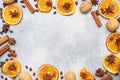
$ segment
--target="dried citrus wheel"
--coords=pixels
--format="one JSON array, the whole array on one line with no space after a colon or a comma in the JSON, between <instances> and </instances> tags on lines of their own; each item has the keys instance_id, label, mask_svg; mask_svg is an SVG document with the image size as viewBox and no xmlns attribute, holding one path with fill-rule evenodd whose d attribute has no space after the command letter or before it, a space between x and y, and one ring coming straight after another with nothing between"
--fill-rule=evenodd
<instances>
[{"instance_id":1,"label":"dried citrus wheel","mask_svg":"<svg viewBox=\"0 0 120 80\"><path fill-rule=\"evenodd\" d=\"M59 13L63 15L70 15L74 13L76 8L75 1L73 0L57 0L56 3L56 8Z\"/></svg>"},{"instance_id":2,"label":"dried citrus wheel","mask_svg":"<svg viewBox=\"0 0 120 80\"><path fill-rule=\"evenodd\" d=\"M21 65L19 61L15 60L10 60L6 62L2 67L2 72L9 76L13 78L14 77L15 77L20 73L21 69Z\"/></svg>"},{"instance_id":3,"label":"dried citrus wheel","mask_svg":"<svg viewBox=\"0 0 120 80\"><path fill-rule=\"evenodd\" d=\"M106 40L106 46L108 49L109 50L113 53L118 53L120 50L120 32L116 32L109 34Z\"/></svg>"},{"instance_id":4,"label":"dried citrus wheel","mask_svg":"<svg viewBox=\"0 0 120 80\"><path fill-rule=\"evenodd\" d=\"M17 24L21 21L23 14L22 10L20 6L16 4L10 4L12 5L8 5L4 8L3 13L3 18L5 22L11 25L13 25Z\"/></svg>"},{"instance_id":5,"label":"dried citrus wheel","mask_svg":"<svg viewBox=\"0 0 120 80\"><path fill-rule=\"evenodd\" d=\"M103 18L108 18L108 19L117 17L118 16L120 12L120 8L119 3L114 0L103 0L100 4L99 3L98 10L101 16L105 17Z\"/></svg>"},{"instance_id":6,"label":"dried citrus wheel","mask_svg":"<svg viewBox=\"0 0 120 80\"><path fill-rule=\"evenodd\" d=\"M42 12L48 12L52 10L52 0L38 0L38 4L37 2L38 6L38 9Z\"/></svg>"},{"instance_id":7,"label":"dried citrus wheel","mask_svg":"<svg viewBox=\"0 0 120 80\"><path fill-rule=\"evenodd\" d=\"M120 57L114 54L110 54L106 56L105 57L103 60L103 64L105 68L105 69L114 74L115 74L119 72L120 58Z\"/></svg>"},{"instance_id":8,"label":"dried citrus wheel","mask_svg":"<svg viewBox=\"0 0 120 80\"><path fill-rule=\"evenodd\" d=\"M45 64L43 65L39 68L37 74L38 72L37 76L38 74L38 80L58 80L59 74L57 69L52 65L48 64Z\"/></svg>"},{"instance_id":9,"label":"dried citrus wheel","mask_svg":"<svg viewBox=\"0 0 120 80\"><path fill-rule=\"evenodd\" d=\"M86 68L85 67L81 69L80 68L79 74L80 80L95 80L95 78L93 74Z\"/></svg>"}]
</instances>

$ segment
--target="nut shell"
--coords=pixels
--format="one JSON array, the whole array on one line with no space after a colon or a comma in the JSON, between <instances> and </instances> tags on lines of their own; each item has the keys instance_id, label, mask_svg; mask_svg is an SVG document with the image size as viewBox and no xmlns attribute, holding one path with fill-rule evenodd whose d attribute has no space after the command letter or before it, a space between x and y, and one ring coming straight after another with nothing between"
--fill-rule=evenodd
<instances>
[{"instance_id":1,"label":"nut shell","mask_svg":"<svg viewBox=\"0 0 120 80\"><path fill-rule=\"evenodd\" d=\"M3 0L3 3L6 4L10 4L15 2L15 0Z\"/></svg>"},{"instance_id":2,"label":"nut shell","mask_svg":"<svg viewBox=\"0 0 120 80\"><path fill-rule=\"evenodd\" d=\"M119 21L118 23L117 19L109 19L107 22L107 29L111 32L112 32L116 31L119 27Z\"/></svg>"},{"instance_id":3,"label":"nut shell","mask_svg":"<svg viewBox=\"0 0 120 80\"><path fill-rule=\"evenodd\" d=\"M65 75L65 80L76 80L76 77L74 72L70 71L68 71Z\"/></svg>"},{"instance_id":4,"label":"nut shell","mask_svg":"<svg viewBox=\"0 0 120 80\"><path fill-rule=\"evenodd\" d=\"M24 71L20 74L20 77L19 75L20 80L32 80L32 77L31 76L28 72Z\"/></svg>"},{"instance_id":5,"label":"nut shell","mask_svg":"<svg viewBox=\"0 0 120 80\"><path fill-rule=\"evenodd\" d=\"M83 1L81 5L80 6L80 11L83 13L88 13L92 8L92 3L89 1Z\"/></svg>"}]
</instances>

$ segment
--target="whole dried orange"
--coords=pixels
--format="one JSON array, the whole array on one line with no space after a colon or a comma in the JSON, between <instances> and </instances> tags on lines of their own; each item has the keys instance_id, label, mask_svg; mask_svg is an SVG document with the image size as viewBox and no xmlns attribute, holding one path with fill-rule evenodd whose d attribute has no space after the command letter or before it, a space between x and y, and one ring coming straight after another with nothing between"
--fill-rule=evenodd
<instances>
[{"instance_id":1,"label":"whole dried orange","mask_svg":"<svg viewBox=\"0 0 120 80\"><path fill-rule=\"evenodd\" d=\"M13 25L17 24L21 21L23 14L22 10L20 6L16 4L12 4L8 5L4 8L3 13L3 18L5 22L11 25Z\"/></svg>"},{"instance_id":2,"label":"whole dried orange","mask_svg":"<svg viewBox=\"0 0 120 80\"><path fill-rule=\"evenodd\" d=\"M105 69L114 74L118 73L119 72L120 58L120 57L114 54L109 54L108 56L107 54L103 60L103 64L105 68Z\"/></svg>"},{"instance_id":3,"label":"whole dried orange","mask_svg":"<svg viewBox=\"0 0 120 80\"><path fill-rule=\"evenodd\" d=\"M38 0L37 5L38 5L38 9L42 12L50 12L52 9L52 0Z\"/></svg>"},{"instance_id":4,"label":"whole dried orange","mask_svg":"<svg viewBox=\"0 0 120 80\"><path fill-rule=\"evenodd\" d=\"M118 53L120 50L120 32L115 32L110 34L109 34L107 38L106 39L106 46L108 49L109 50L113 53Z\"/></svg>"},{"instance_id":5,"label":"whole dried orange","mask_svg":"<svg viewBox=\"0 0 120 80\"><path fill-rule=\"evenodd\" d=\"M101 16L103 16L103 17L108 19L117 17L119 15L120 11L120 7L118 2L115 1L117 0L102 0L98 7L98 10Z\"/></svg>"},{"instance_id":6,"label":"whole dried orange","mask_svg":"<svg viewBox=\"0 0 120 80\"><path fill-rule=\"evenodd\" d=\"M21 69L21 65L19 61L15 60L10 60L6 62L2 67L2 72L9 76L13 78L15 77L20 73Z\"/></svg>"},{"instance_id":7,"label":"whole dried orange","mask_svg":"<svg viewBox=\"0 0 120 80\"><path fill-rule=\"evenodd\" d=\"M58 70L56 69L57 68L52 65L48 64L45 64L43 65L39 68L37 74L38 72L37 76L38 74L38 80L58 80L59 74Z\"/></svg>"},{"instance_id":8,"label":"whole dried orange","mask_svg":"<svg viewBox=\"0 0 120 80\"><path fill-rule=\"evenodd\" d=\"M59 13L63 15L70 15L74 13L76 8L75 1L73 0L57 0L56 3L56 8Z\"/></svg>"},{"instance_id":9,"label":"whole dried orange","mask_svg":"<svg viewBox=\"0 0 120 80\"><path fill-rule=\"evenodd\" d=\"M79 74L80 80L95 80L95 76L85 67L84 67L80 69Z\"/></svg>"}]
</instances>

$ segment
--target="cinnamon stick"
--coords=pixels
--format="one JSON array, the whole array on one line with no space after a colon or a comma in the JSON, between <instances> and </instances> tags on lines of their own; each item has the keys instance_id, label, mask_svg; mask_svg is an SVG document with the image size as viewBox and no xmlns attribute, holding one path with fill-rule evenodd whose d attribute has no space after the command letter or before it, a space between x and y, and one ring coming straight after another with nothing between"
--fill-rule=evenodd
<instances>
[{"instance_id":1,"label":"cinnamon stick","mask_svg":"<svg viewBox=\"0 0 120 80\"><path fill-rule=\"evenodd\" d=\"M33 12L34 14L35 10L28 0L23 0L23 1L30 11L32 14Z\"/></svg>"},{"instance_id":2,"label":"cinnamon stick","mask_svg":"<svg viewBox=\"0 0 120 80\"><path fill-rule=\"evenodd\" d=\"M4 53L10 49L10 46L8 44L4 45L1 49L0 47L0 56L4 54Z\"/></svg>"},{"instance_id":3,"label":"cinnamon stick","mask_svg":"<svg viewBox=\"0 0 120 80\"><path fill-rule=\"evenodd\" d=\"M111 75L108 75L104 77L100 80L113 80L113 79Z\"/></svg>"},{"instance_id":4,"label":"cinnamon stick","mask_svg":"<svg viewBox=\"0 0 120 80\"><path fill-rule=\"evenodd\" d=\"M92 11L91 13L98 27L101 27L102 25L101 21L100 20L97 15L96 11Z\"/></svg>"},{"instance_id":5,"label":"cinnamon stick","mask_svg":"<svg viewBox=\"0 0 120 80\"><path fill-rule=\"evenodd\" d=\"M9 40L9 36L7 35L5 36L3 36L0 40L0 45L1 45L8 41Z\"/></svg>"}]
</instances>

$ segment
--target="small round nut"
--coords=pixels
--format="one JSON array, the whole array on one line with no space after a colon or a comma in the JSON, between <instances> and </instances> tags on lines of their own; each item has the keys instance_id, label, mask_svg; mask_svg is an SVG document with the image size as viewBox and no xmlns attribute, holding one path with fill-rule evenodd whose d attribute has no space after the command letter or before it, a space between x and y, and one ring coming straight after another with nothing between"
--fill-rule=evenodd
<instances>
[{"instance_id":1,"label":"small round nut","mask_svg":"<svg viewBox=\"0 0 120 80\"><path fill-rule=\"evenodd\" d=\"M92 3L89 1L83 1L81 5L80 6L80 11L83 13L88 13L92 8Z\"/></svg>"},{"instance_id":2,"label":"small round nut","mask_svg":"<svg viewBox=\"0 0 120 80\"><path fill-rule=\"evenodd\" d=\"M74 72L70 71L68 71L65 75L65 80L76 80L76 76L75 76Z\"/></svg>"},{"instance_id":3,"label":"small round nut","mask_svg":"<svg viewBox=\"0 0 120 80\"><path fill-rule=\"evenodd\" d=\"M32 80L32 77L31 76L28 72L24 71L20 74L20 77L19 75L20 80Z\"/></svg>"},{"instance_id":4,"label":"small round nut","mask_svg":"<svg viewBox=\"0 0 120 80\"><path fill-rule=\"evenodd\" d=\"M118 23L117 19L109 19L107 22L107 29L111 32L112 32L116 31L119 27L119 21Z\"/></svg>"},{"instance_id":5,"label":"small round nut","mask_svg":"<svg viewBox=\"0 0 120 80\"><path fill-rule=\"evenodd\" d=\"M3 0L3 3L6 4L10 4L15 2L15 0Z\"/></svg>"}]
</instances>

